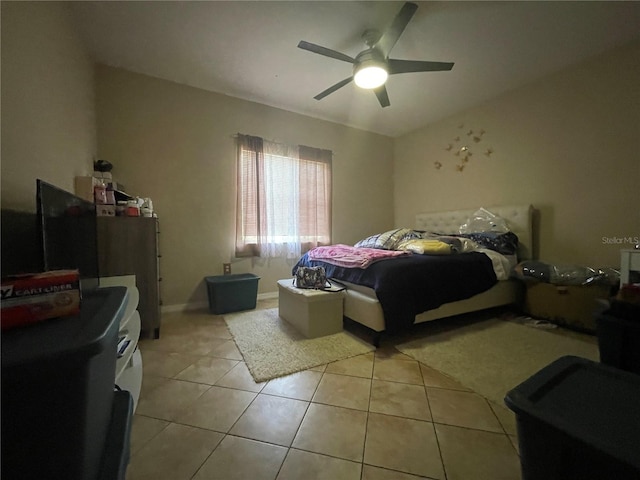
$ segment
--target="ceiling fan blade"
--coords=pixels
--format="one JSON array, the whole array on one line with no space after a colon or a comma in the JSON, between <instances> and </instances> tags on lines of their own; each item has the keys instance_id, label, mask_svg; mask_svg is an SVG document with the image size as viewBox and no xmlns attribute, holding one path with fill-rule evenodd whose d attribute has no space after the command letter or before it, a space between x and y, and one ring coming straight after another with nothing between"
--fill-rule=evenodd
<instances>
[{"instance_id":1,"label":"ceiling fan blade","mask_svg":"<svg viewBox=\"0 0 640 480\"><path fill-rule=\"evenodd\" d=\"M454 63L450 62L441 62L421 61L388 59L387 63L388 67L388 74L393 74L414 72L439 71L447 71L453 69Z\"/></svg>"},{"instance_id":2,"label":"ceiling fan blade","mask_svg":"<svg viewBox=\"0 0 640 480\"><path fill-rule=\"evenodd\" d=\"M314 97L314 99L319 100L320 100L325 97L346 85L352 81L353 80L353 76L352 76L341 81L330 87Z\"/></svg>"},{"instance_id":3,"label":"ceiling fan blade","mask_svg":"<svg viewBox=\"0 0 640 480\"><path fill-rule=\"evenodd\" d=\"M385 107L390 106L390 103L387 91L385 85L382 85L382 86L375 89L374 88L374 92L379 101L380 105L384 108Z\"/></svg>"},{"instance_id":4,"label":"ceiling fan blade","mask_svg":"<svg viewBox=\"0 0 640 480\"><path fill-rule=\"evenodd\" d=\"M355 59L345 54L314 44L304 41L300 41L297 47L314 53L350 63L355 63Z\"/></svg>"},{"instance_id":5,"label":"ceiling fan blade","mask_svg":"<svg viewBox=\"0 0 640 480\"><path fill-rule=\"evenodd\" d=\"M418 7L416 4L410 2L406 2L398 13L389 27L385 31L375 46L380 50L384 57L387 57L394 46L405 29L407 25L415 13Z\"/></svg>"}]
</instances>

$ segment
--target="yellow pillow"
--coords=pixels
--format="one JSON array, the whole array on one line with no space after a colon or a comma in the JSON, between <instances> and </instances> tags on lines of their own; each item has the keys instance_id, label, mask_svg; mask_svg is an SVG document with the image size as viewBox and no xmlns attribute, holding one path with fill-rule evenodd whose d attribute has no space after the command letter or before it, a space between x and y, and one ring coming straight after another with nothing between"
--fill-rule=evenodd
<instances>
[{"instance_id":1,"label":"yellow pillow","mask_svg":"<svg viewBox=\"0 0 640 480\"><path fill-rule=\"evenodd\" d=\"M433 239L412 239L401 242L397 249L399 250L403 250L418 254L439 255L448 255L453 253L452 247L448 243Z\"/></svg>"}]
</instances>

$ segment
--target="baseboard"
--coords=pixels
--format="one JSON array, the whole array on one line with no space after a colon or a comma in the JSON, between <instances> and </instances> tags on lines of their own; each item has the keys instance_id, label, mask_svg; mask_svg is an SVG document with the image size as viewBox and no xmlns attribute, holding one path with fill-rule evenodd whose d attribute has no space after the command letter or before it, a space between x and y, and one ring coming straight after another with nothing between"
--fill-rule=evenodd
<instances>
[{"instance_id":1,"label":"baseboard","mask_svg":"<svg viewBox=\"0 0 640 480\"><path fill-rule=\"evenodd\" d=\"M270 292L259 294L257 295L257 299L260 300L265 300L274 299L278 298L278 291L273 291L275 292Z\"/></svg>"},{"instance_id":2,"label":"baseboard","mask_svg":"<svg viewBox=\"0 0 640 480\"><path fill-rule=\"evenodd\" d=\"M208 306L208 302L193 302L184 304L165 305L161 306L161 313L167 313L184 311L197 310L207 309L209 305Z\"/></svg>"},{"instance_id":3,"label":"baseboard","mask_svg":"<svg viewBox=\"0 0 640 480\"><path fill-rule=\"evenodd\" d=\"M209 304L205 301L206 302L192 302L184 304L180 304L166 305L161 306L161 313L168 313L185 311L200 310L209 308ZM278 291L270 292L262 293L257 295L257 300L267 300L274 299L278 298Z\"/></svg>"}]
</instances>

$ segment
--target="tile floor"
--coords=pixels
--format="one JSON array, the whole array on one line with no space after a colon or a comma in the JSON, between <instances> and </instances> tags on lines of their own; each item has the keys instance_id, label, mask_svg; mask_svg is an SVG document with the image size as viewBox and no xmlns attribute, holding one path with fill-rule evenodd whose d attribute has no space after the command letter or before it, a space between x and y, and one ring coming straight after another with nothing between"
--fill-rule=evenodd
<instances>
[{"instance_id":1,"label":"tile floor","mask_svg":"<svg viewBox=\"0 0 640 480\"><path fill-rule=\"evenodd\" d=\"M126 480L152 479L157 480L270 480L409 480L414 479L479 480L520 479L514 416L506 407L493 404L437 371L417 362L384 343L378 351L258 384L253 381L221 317L202 312L164 314L161 339L140 341L144 365L142 392L133 424L131 454ZM258 308L274 308L277 300L258 301Z\"/></svg>"}]
</instances>

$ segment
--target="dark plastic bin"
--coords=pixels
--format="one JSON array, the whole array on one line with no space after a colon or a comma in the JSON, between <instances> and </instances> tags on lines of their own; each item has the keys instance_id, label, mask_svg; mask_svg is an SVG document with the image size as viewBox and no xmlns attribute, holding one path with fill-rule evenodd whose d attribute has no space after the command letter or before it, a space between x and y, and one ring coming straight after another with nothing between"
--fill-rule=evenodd
<instances>
[{"instance_id":1,"label":"dark plastic bin","mask_svg":"<svg viewBox=\"0 0 640 480\"><path fill-rule=\"evenodd\" d=\"M610 309L596 316L596 323L600 357L602 363L624 370L640 374L640 306L621 302L613 301Z\"/></svg>"},{"instance_id":2,"label":"dark plastic bin","mask_svg":"<svg viewBox=\"0 0 640 480\"><path fill-rule=\"evenodd\" d=\"M83 295L80 315L51 319L37 324L1 332L2 381L1 386L1 445L2 479L38 480L49 479L82 480L97 478L106 449L111 449L107 442L114 406L114 389L119 325L126 308L127 291L125 287L99 288L89 295Z\"/></svg>"},{"instance_id":3,"label":"dark plastic bin","mask_svg":"<svg viewBox=\"0 0 640 480\"><path fill-rule=\"evenodd\" d=\"M209 305L209 309L212 314L221 314L245 310L255 309L257 301L258 282L260 277L250 273L236 274L205 277L208 293Z\"/></svg>"},{"instance_id":4,"label":"dark plastic bin","mask_svg":"<svg viewBox=\"0 0 640 480\"><path fill-rule=\"evenodd\" d=\"M131 429L133 418L133 400L130 392L123 390L118 391L114 391L113 406L111 414L111 420L106 440L106 446L99 475L97 480L125 480L127 467L130 459L130 451Z\"/></svg>"},{"instance_id":5,"label":"dark plastic bin","mask_svg":"<svg viewBox=\"0 0 640 480\"><path fill-rule=\"evenodd\" d=\"M550 364L510 391L505 398L505 403L516 415L523 480L569 480L640 479L640 376L581 358L566 355Z\"/></svg>"}]
</instances>

